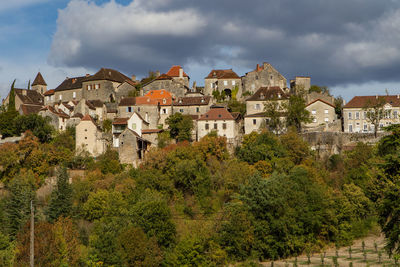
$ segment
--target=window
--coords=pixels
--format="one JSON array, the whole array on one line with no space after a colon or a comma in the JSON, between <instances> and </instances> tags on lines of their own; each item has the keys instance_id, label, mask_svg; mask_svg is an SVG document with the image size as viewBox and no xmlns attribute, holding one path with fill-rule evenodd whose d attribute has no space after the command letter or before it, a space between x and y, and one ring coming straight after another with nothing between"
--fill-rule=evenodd
<instances>
[{"instance_id":1,"label":"window","mask_svg":"<svg viewBox=\"0 0 400 267\"><path fill-rule=\"evenodd\" d=\"M349 124L348 126L349 132L353 132L353 129L352 124Z\"/></svg>"},{"instance_id":2,"label":"window","mask_svg":"<svg viewBox=\"0 0 400 267\"><path fill-rule=\"evenodd\" d=\"M137 127L136 123L132 123L132 130L136 130L136 126Z\"/></svg>"},{"instance_id":3,"label":"window","mask_svg":"<svg viewBox=\"0 0 400 267\"><path fill-rule=\"evenodd\" d=\"M329 113L328 109L325 109L324 112L325 114L329 114Z\"/></svg>"},{"instance_id":4,"label":"window","mask_svg":"<svg viewBox=\"0 0 400 267\"><path fill-rule=\"evenodd\" d=\"M166 99L164 97L163 102L163 104L166 104Z\"/></svg>"},{"instance_id":5,"label":"window","mask_svg":"<svg viewBox=\"0 0 400 267\"><path fill-rule=\"evenodd\" d=\"M393 118L396 119L398 118L398 112L399 111L395 110L393 112Z\"/></svg>"},{"instance_id":6,"label":"window","mask_svg":"<svg viewBox=\"0 0 400 267\"><path fill-rule=\"evenodd\" d=\"M179 112L182 113L185 111L182 109L180 109Z\"/></svg>"},{"instance_id":7,"label":"window","mask_svg":"<svg viewBox=\"0 0 400 267\"><path fill-rule=\"evenodd\" d=\"M218 129L217 124L218 123L214 123L214 129Z\"/></svg>"},{"instance_id":8,"label":"window","mask_svg":"<svg viewBox=\"0 0 400 267\"><path fill-rule=\"evenodd\" d=\"M228 81L224 81L224 86L227 86L228 85Z\"/></svg>"},{"instance_id":9,"label":"window","mask_svg":"<svg viewBox=\"0 0 400 267\"><path fill-rule=\"evenodd\" d=\"M200 111L199 107L196 107L196 112L199 113Z\"/></svg>"},{"instance_id":10,"label":"window","mask_svg":"<svg viewBox=\"0 0 400 267\"><path fill-rule=\"evenodd\" d=\"M261 108L260 104L255 104L255 108L256 110L260 110Z\"/></svg>"},{"instance_id":11,"label":"window","mask_svg":"<svg viewBox=\"0 0 400 267\"><path fill-rule=\"evenodd\" d=\"M140 107L138 107L138 112L140 112Z\"/></svg>"},{"instance_id":12,"label":"window","mask_svg":"<svg viewBox=\"0 0 400 267\"><path fill-rule=\"evenodd\" d=\"M312 110L312 115L316 115L316 110L314 110L316 109Z\"/></svg>"},{"instance_id":13,"label":"window","mask_svg":"<svg viewBox=\"0 0 400 267\"><path fill-rule=\"evenodd\" d=\"M94 87L94 89L99 89L100 88L100 84L95 84Z\"/></svg>"},{"instance_id":14,"label":"window","mask_svg":"<svg viewBox=\"0 0 400 267\"><path fill-rule=\"evenodd\" d=\"M235 86L235 82L236 81L232 80L232 85Z\"/></svg>"},{"instance_id":15,"label":"window","mask_svg":"<svg viewBox=\"0 0 400 267\"><path fill-rule=\"evenodd\" d=\"M355 118L358 119L360 119L360 113L358 112L355 113Z\"/></svg>"},{"instance_id":16,"label":"window","mask_svg":"<svg viewBox=\"0 0 400 267\"><path fill-rule=\"evenodd\" d=\"M316 123L317 121L317 119L315 118L313 118L313 123Z\"/></svg>"},{"instance_id":17,"label":"window","mask_svg":"<svg viewBox=\"0 0 400 267\"><path fill-rule=\"evenodd\" d=\"M367 119L367 112L365 111L363 113L364 115L364 119Z\"/></svg>"},{"instance_id":18,"label":"window","mask_svg":"<svg viewBox=\"0 0 400 267\"><path fill-rule=\"evenodd\" d=\"M363 124L363 129L365 133L368 129L368 125L367 124Z\"/></svg>"},{"instance_id":19,"label":"window","mask_svg":"<svg viewBox=\"0 0 400 267\"><path fill-rule=\"evenodd\" d=\"M209 124L207 122L205 125L205 129L208 130L209 128Z\"/></svg>"},{"instance_id":20,"label":"window","mask_svg":"<svg viewBox=\"0 0 400 267\"><path fill-rule=\"evenodd\" d=\"M257 120L255 119L253 119L253 125L256 125Z\"/></svg>"},{"instance_id":21,"label":"window","mask_svg":"<svg viewBox=\"0 0 400 267\"><path fill-rule=\"evenodd\" d=\"M76 92L73 92L73 98L76 98Z\"/></svg>"},{"instance_id":22,"label":"window","mask_svg":"<svg viewBox=\"0 0 400 267\"><path fill-rule=\"evenodd\" d=\"M87 85L87 90L91 90L92 89L92 85Z\"/></svg>"},{"instance_id":23,"label":"window","mask_svg":"<svg viewBox=\"0 0 400 267\"><path fill-rule=\"evenodd\" d=\"M167 109L165 108L163 108L162 111L163 114L167 114Z\"/></svg>"},{"instance_id":24,"label":"window","mask_svg":"<svg viewBox=\"0 0 400 267\"><path fill-rule=\"evenodd\" d=\"M132 112L132 107L127 107L127 112Z\"/></svg>"},{"instance_id":25,"label":"window","mask_svg":"<svg viewBox=\"0 0 400 267\"><path fill-rule=\"evenodd\" d=\"M223 123L223 129L225 130L227 128L227 124L225 123Z\"/></svg>"},{"instance_id":26,"label":"window","mask_svg":"<svg viewBox=\"0 0 400 267\"><path fill-rule=\"evenodd\" d=\"M325 118L324 120L325 122L329 122L329 118Z\"/></svg>"},{"instance_id":27,"label":"window","mask_svg":"<svg viewBox=\"0 0 400 267\"><path fill-rule=\"evenodd\" d=\"M87 140L87 137L85 137L85 140Z\"/></svg>"},{"instance_id":28,"label":"window","mask_svg":"<svg viewBox=\"0 0 400 267\"><path fill-rule=\"evenodd\" d=\"M348 114L348 119L352 119L352 113L350 111Z\"/></svg>"},{"instance_id":29,"label":"window","mask_svg":"<svg viewBox=\"0 0 400 267\"><path fill-rule=\"evenodd\" d=\"M85 129L85 132L87 132L87 129Z\"/></svg>"},{"instance_id":30,"label":"window","mask_svg":"<svg viewBox=\"0 0 400 267\"><path fill-rule=\"evenodd\" d=\"M60 93L59 98L59 100L62 100L62 95Z\"/></svg>"}]
</instances>

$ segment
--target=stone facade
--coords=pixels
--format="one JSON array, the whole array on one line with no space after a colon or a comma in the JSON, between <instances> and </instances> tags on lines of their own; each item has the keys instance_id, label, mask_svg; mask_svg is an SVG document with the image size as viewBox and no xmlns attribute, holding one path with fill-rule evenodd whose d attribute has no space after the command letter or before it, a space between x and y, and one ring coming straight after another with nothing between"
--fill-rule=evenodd
<instances>
[{"instance_id":1,"label":"stone facade","mask_svg":"<svg viewBox=\"0 0 400 267\"><path fill-rule=\"evenodd\" d=\"M283 112L284 110L284 106L288 103L289 99L289 95L282 89L278 87L263 87L258 89L256 93L252 96L246 99L246 111L247 115L257 114L265 111L265 107L268 102L272 101L276 102L279 110Z\"/></svg>"},{"instance_id":2,"label":"stone facade","mask_svg":"<svg viewBox=\"0 0 400 267\"><path fill-rule=\"evenodd\" d=\"M273 66L268 63L264 62L261 66L257 64L256 69L252 71L247 73L242 77L243 91L245 92L249 92L253 94L261 87L274 87L287 88L287 81L285 77L276 70Z\"/></svg>"},{"instance_id":3,"label":"stone facade","mask_svg":"<svg viewBox=\"0 0 400 267\"><path fill-rule=\"evenodd\" d=\"M307 128L311 128L316 127L322 125L328 125L332 123L336 120L335 107L335 106L330 103L324 101L320 99L316 99L308 104L306 108L310 113L312 118L312 122L305 125Z\"/></svg>"},{"instance_id":4,"label":"stone facade","mask_svg":"<svg viewBox=\"0 0 400 267\"><path fill-rule=\"evenodd\" d=\"M365 109L372 106L379 101L382 101L384 104L382 109L383 113L383 117L380 121L378 131L382 131L383 127L388 125L400 123L400 95L388 95L386 96L356 96L343 107L344 132L353 133L373 133L375 126L368 120L367 115L368 110L372 109Z\"/></svg>"},{"instance_id":5,"label":"stone facade","mask_svg":"<svg viewBox=\"0 0 400 267\"><path fill-rule=\"evenodd\" d=\"M88 151L92 155L96 157L103 153L106 149L106 142L104 138L102 132L97 126L93 120L89 115L85 115L76 127L76 147L77 151L82 150Z\"/></svg>"},{"instance_id":6,"label":"stone facade","mask_svg":"<svg viewBox=\"0 0 400 267\"><path fill-rule=\"evenodd\" d=\"M121 133L119 138L120 140L120 145L118 148L120 162L124 164L131 164L136 167L143 158L144 160L145 154L148 150L148 147L150 147L150 143L146 140L142 138L135 132L128 128Z\"/></svg>"},{"instance_id":7,"label":"stone facade","mask_svg":"<svg viewBox=\"0 0 400 267\"><path fill-rule=\"evenodd\" d=\"M301 89L306 91L304 92L308 92L311 86L311 78L307 76L296 76L295 79L290 80L290 88L292 93L296 93L298 89Z\"/></svg>"},{"instance_id":8,"label":"stone facade","mask_svg":"<svg viewBox=\"0 0 400 267\"><path fill-rule=\"evenodd\" d=\"M204 95L212 95L213 91L217 90L220 92L224 91L229 98L233 90L238 90L237 94L237 98L240 98L242 95L242 85L241 78L231 69L227 69L223 70L212 70L209 74L205 79L204 90Z\"/></svg>"}]
</instances>

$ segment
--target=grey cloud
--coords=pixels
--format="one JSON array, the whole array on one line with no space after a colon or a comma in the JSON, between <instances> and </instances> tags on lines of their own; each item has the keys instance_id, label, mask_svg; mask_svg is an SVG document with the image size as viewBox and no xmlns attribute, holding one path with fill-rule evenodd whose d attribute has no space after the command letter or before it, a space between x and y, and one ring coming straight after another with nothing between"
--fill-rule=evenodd
<instances>
[{"instance_id":1,"label":"grey cloud","mask_svg":"<svg viewBox=\"0 0 400 267\"><path fill-rule=\"evenodd\" d=\"M333 86L374 81L388 82L400 80L396 70L400 68L400 3L396 1L354 0L304 0L300 1L284 0L253 0L249 1L237 0L136 0L126 7L113 3L98 6L93 3L80 0L72 0L66 9L60 11L49 60L53 65L74 67L81 66L91 69L96 69L102 66L116 67L128 74L144 75L149 70L158 69L165 72L172 64L188 64L195 62L212 67L222 63L235 69L252 69L257 62L268 61L288 78L298 75L311 75L314 83ZM198 76L204 78L204 72Z\"/></svg>"}]
</instances>

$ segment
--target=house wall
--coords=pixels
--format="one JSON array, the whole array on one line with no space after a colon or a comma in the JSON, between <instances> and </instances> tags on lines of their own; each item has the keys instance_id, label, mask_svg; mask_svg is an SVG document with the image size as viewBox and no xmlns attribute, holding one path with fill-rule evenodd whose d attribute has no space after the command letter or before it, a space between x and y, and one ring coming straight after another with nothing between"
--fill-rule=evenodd
<instances>
[{"instance_id":1,"label":"house wall","mask_svg":"<svg viewBox=\"0 0 400 267\"><path fill-rule=\"evenodd\" d=\"M197 123L197 136L198 140L200 139L209 133L215 130L217 131L218 136L223 136L227 138L228 139L234 139L237 135L238 131L237 130L236 124L234 120L198 120ZM226 129L223 129L223 124L225 123L226 125ZM208 131L206 128L207 123L208 125ZM217 127L215 129L215 123Z\"/></svg>"},{"instance_id":2,"label":"house wall","mask_svg":"<svg viewBox=\"0 0 400 267\"><path fill-rule=\"evenodd\" d=\"M310 113L313 121L311 123L307 123L306 126L309 127L314 127L318 126L322 124L327 124L331 123L335 120L336 120L335 108L323 102L319 101L318 101L306 107L306 108Z\"/></svg>"},{"instance_id":3,"label":"house wall","mask_svg":"<svg viewBox=\"0 0 400 267\"><path fill-rule=\"evenodd\" d=\"M205 113L209 111L210 109L211 103L212 105L211 100L208 105L200 105L182 106L173 106L173 113L179 112L185 115L200 115Z\"/></svg>"},{"instance_id":4,"label":"house wall","mask_svg":"<svg viewBox=\"0 0 400 267\"><path fill-rule=\"evenodd\" d=\"M154 90L159 90L164 89L168 91L174 95L176 97L182 97L186 95L187 89L185 86L185 82L183 83L179 81L173 79L171 80L155 80L151 82L143 87L143 94L147 94L149 91Z\"/></svg>"},{"instance_id":5,"label":"house wall","mask_svg":"<svg viewBox=\"0 0 400 267\"><path fill-rule=\"evenodd\" d=\"M264 117L245 117L244 120L245 134L249 134L254 131L258 132L261 128L265 128L266 126L266 118Z\"/></svg>"},{"instance_id":6,"label":"house wall","mask_svg":"<svg viewBox=\"0 0 400 267\"><path fill-rule=\"evenodd\" d=\"M94 156L98 156L105 151L105 143L102 139L101 132L97 128L92 121L85 121L80 122L76 127L76 150L82 149L86 150Z\"/></svg>"},{"instance_id":7,"label":"house wall","mask_svg":"<svg viewBox=\"0 0 400 267\"><path fill-rule=\"evenodd\" d=\"M353 132L374 133L374 126L365 116L366 111L361 108L344 108L343 110L344 128L344 132ZM389 112L390 116L383 118L380 122L380 127L377 131L382 131L381 127L387 126L391 124L395 124L400 123L400 107L393 107L389 108L385 108L385 111Z\"/></svg>"},{"instance_id":8,"label":"house wall","mask_svg":"<svg viewBox=\"0 0 400 267\"><path fill-rule=\"evenodd\" d=\"M52 105L55 101L55 95L53 94L54 95L49 95L44 97L44 101L45 105Z\"/></svg>"},{"instance_id":9,"label":"house wall","mask_svg":"<svg viewBox=\"0 0 400 267\"><path fill-rule=\"evenodd\" d=\"M104 80L99 80L97 81L93 81L83 82L82 85L82 97L86 99L87 100L97 100L99 99L105 102L113 102L112 99L116 102L116 92L115 88L117 88L120 84L121 83ZM99 89L94 89L96 84L99 85ZM92 87L89 91L88 89L88 85L91 85Z\"/></svg>"},{"instance_id":10,"label":"house wall","mask_svg":"<svg viewBox=\"0 0 400 267\"><path fill-rule=\"evenodd\" d=\"M120 162L124 164L135 164L138 159L137 149L137 138L132 132L128 131L125 131L119 135L119 147L118 149Z\"/></svg>"},{"instance_id":11,"label":"house wall","mask_svg":"<svg viewBox=\"0 0 400 267\"><path fill-rule=\"evenodd\" d=\"M117 117L124 118L128 118L132 116L133 112L137 112L141 117L149 122L149 128L152 129L157 128L157 127L160 123L160 117L158 107L157 105L137 105L135 106L131 106L131 112L128 112L127 106L118 106L118 112ZM170 109L169 111L167 107L168 117L170 114Z\"/></svg>"},{"instance_id":12,"label":"house wall","mask_svg":"<svg viewBox=\"0 0 400 267\"><path fill-rule=\"evenodd\" d=\"M59 120L58 116L51 112L47 110L42 110L44 111L39 111L39 115L45 118L45 117L49 117L51 119L49 123L50 125L54 127L54 129L58 130L60 126L59 124Z\"/></svg>"},{"instance_id":13,"label":"house wall","mask_svg":"<svg viewBox=\"0 0 400 267\"><path fill-rule=\"evenodd\" d=\"M47 86L43 85L35 85L30 87L32 88L30 89L34 90L43 95L47 90Z\"/></svg>"},{"instance_id":14,"label":"house wall","mask_svg":"<svg viewBox=\"0 0 400 267\"><path fill-rule=\"evenodd\" d=\"M60 101L64 102L69 101L76 100L78 101L82 99L82 90L80 87L79 89L75 89L60 91L55 91L54 96L54 102L58 102ZM74 99L73 94L75 91L76 96Z\"/></svg>"},{"instance_id":15,"label":"house wall","mask_svg":"<svg viewBox=\"0 0 400 267\"><path fill-rule=\"evenodd\" d=\"M232 91L237 85L239 89L237 94L237 98L240 98L242 95L242 83L240 78L232 79L224 79L206 78L205 81L204 90L204 94L207 95L212 95L212 92L217 89L221 92L226 89L230 89ZM214 87L212 87L212 84L214 84ZM226 86L225 84L226 81Z\"/></svg>"},{"instance_id":16,"label":"house wall","mask_svg":"<svg viewBox=\"0 0 400 267\"><path fill-rule=\"evenodd\" d=\"M264 110L265 106L268 101L246 101L246 111L247 115L255 114L258 113L266 111ZM283 111L284 110L283 107L288 101L289 100L268 100L271 101L277 101L281 110Z\"/></svg>"},{"instance_id":17,"label":"house wall","mask_svg":"<svg viewBox=\"0 0 400 267\"><path fill-rule=\"evenodd\" d=\"M277 86L281 88L287 88L287 81L285 77L281 74L273 67L267 63L263 64L264 69L260 71L253 71L249 72L242 78L243 88L243 92L250 92L253 94L261 87L266 87Z\"/></svg>"},{"instance_id":18,"label":"house wall","mask_svg":"<svg viewBox=\"0 0 400 267\"><path fill-rule=\"evenodd\" d=\"M125 82L121 84L115 89L116 93L117 102L118 102L124 97L128 96L130 91L135 90L136 90L136 88L130 84L126 82Z\"/></svg>"}]
</instances>

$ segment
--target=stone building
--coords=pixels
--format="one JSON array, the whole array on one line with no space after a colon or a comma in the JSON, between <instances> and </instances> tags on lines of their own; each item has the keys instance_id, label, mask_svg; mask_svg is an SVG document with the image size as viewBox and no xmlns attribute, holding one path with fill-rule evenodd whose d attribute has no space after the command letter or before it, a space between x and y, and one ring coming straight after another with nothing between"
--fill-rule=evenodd
<instances>
[{"instance_id":1,"label":"stone building","mask_svg":"<svg viewBox=\"0 0 400 267\"><path fill-rule=\"evenodd\" d=\"M190 77L184 72L182 66L172 66L168 72L157 77L153 80L143 85L143 93L146 94L152 90L159 90L164 89L170 92L173 96L178 97L183 97L189 90L190 92L189 83Z\"/></svg>"},{"instance_id":2,"label":"stone building","mask_svg":"<svg viewBox=\"0 0 400 267\"><path fill-rule=\"evenodd\" d=\"M382 102L383 106L381 110L383 114L383 118L379 121L379 127L378 131L382 131L383 127L388 125L400 123L400 95L389 95L381 96L375 95L377 96L356 96L351 99L343 108L344 132L354 132L373 133L375 126L368 119L367 112L372 109L370 108L380 102Z\"/></svg>"},{"instance_id":3,"label":"stone building","mask_svg":"<svg viewBox=\"0 0 400 267\"><path fill-rule=\"evenodd\" d=\"M55 89L54 98L55 102L62 101L80 100L83 98L87 100L96 100L100 99L104 102L115 102L128 94L130 90L135 90L135 82L125 75L115 70L111 69L102 68L95 74L71 78L67 78Z\"/></svg>"},{"instance_id":4,"label":"stone building","mask_svg":"<svg viewBox=\"0 0 400 267\"><path fill-rule=\"evenodd\" d=\"M280 118L283 123L285 119L285 107L289 100L289 94L285 92L282 88L278 87L262 87L257 90L252 96L246 99L246 114L244 118L244 122L245 134L249 134L253 131L259 131L267 126L267 122L268 118L265 114L267 104L272 102L276 103L276 107L282 115Z\"/></svg>"},{"instance_id":5,"label":"stone building","mask_svg":"<svg viewBox=\"0 0 400 267\"><path fill-rule=\"evenodd\" d=\"M49 90L48 90L43 94L44 96L44 105L51 105L55 103L55 90L53 89Z\"/></svg>"},{"instance_id":6,"label":"stone building","mask_svg":"<svg viewBox=\"0 0 400 267\"><path fill-rule=\"evenodd\" d=\"M102 154L106 149L107 143L100 128L96 124L93 119L90 115L85 115L81 120L76 126L76 151L83 151L81 150L87 151L92 155L96 157Z\"/></svg>"},{"instance_id":7,"label":"stone building","mask_svg":"<svg viewBox=\"0 0 400 267\"><path fill-rule=\"evenodd\" d=\"M218 90L221 93L223 90L228 98L231 96L233 91L237 89L237 98L240 98L242 95L242 85L241 78L231 69L225 69L221 70L212 70L205 79L204 90L204 95L212 95L214 90Z\"/></svg>"},{"instance_id":8,"label":"stone building","mask_svg":"<svg viewBox=\"0 0 400 267\"><path fill-rule=\"evenodd\" d=\"M42 95L47 91L47 84L44 79L41 73L39 71L33 82L31 86L33 90L37 92Z\"/></svg>"},{"instance_id":9,"label":"stone building","mask_svg":"<svg viewBox=\"0 0 400 267\"><path fill-rule=\"evenodd\" d=\"M305 127L310 128L318 127L319 126L324 125L326 130L327 129L326 125L327 126L335 121L336 121L335 107L333 104L321 99L316 99L311 102L307 104L306 109L310 112L312 120L312 122L306 124Z\"/></svg>"},{"instance_id":10,"label":"stone building","mask_svg":"<svg viewBox=\"0 0 400 267\"><path fill-rule=\"evenodd\" d=\"M211 97L209 96L195 96L193 97L181 97L176 99L173 103L172 109L172 113L176 113L177 112L181 113L185 115L196 115L198 116L205 113L209 111L212 104Z\"/></svg>"},{"instance_id":11,"label":"stone building","mask_svg":"<svg viewBox=\"0 0 400 267\"><path fill-rule=\"evenodd\" d=\"M308 92L311 86L311 78L308 76L296 76L294 79L290 80L290 89L292 93L296 93L299 89L303 90L306 92Z\"/></svg>"},{"instance_id":12,"label":"stone building","mask_svg":"<svg viewBox=\"0 0 400 267\"><path fill-rule=\"evenodd\" d=\"M212 108L207 112L200 117L196 122L197 126L197 140L201 140L200 139L213 131L217 132L218 136L226 137L229 144L237 144L240 138L241 130L240 118L237 114L233 114L229 112L226 108L217 106L219 107Z\"/></svg>"},{"instance_id":13,"label":"stone building","mask_svg":"<svg viewBox=\"0 0 400 267\"><path fill-rule=\"evenodd\" d=\"M61 110L58 110L57 108L50 106L45 106L39 111L39 115L43 117L48 117L52 120L50 120L50 125L51 125L57 130L58 130L62 131L66 129L70 116L69 116Z\"/></svg>"},{"instance_id":14,"label":"stone building","mask_svg":"<svg viewBox=\"0 0 400 267\"><path fill-rule=\"evenodd\" d=\"M261 66L257 63L256 69L252 71L247 73L242 77L243 91L253 94L261 87L274 87L287 88L287 82L286 78L275 69L271 64L264 62Z\"/></svg>"},{"instance_id":15,"label":"stone building","mask_svg":"<svg viewBox=\"0 0 400 267\"><path fill-rule=\"evenodd\" d=\"M140 162L144 159L145 155L149 148L151 144L150 142L141 137L134 131L128 128L127 128L120 134L119 139L120 143L118 149L120 162L124 164L131 164L136 167L137 167Z\"/></svg>"}]
</instances>

